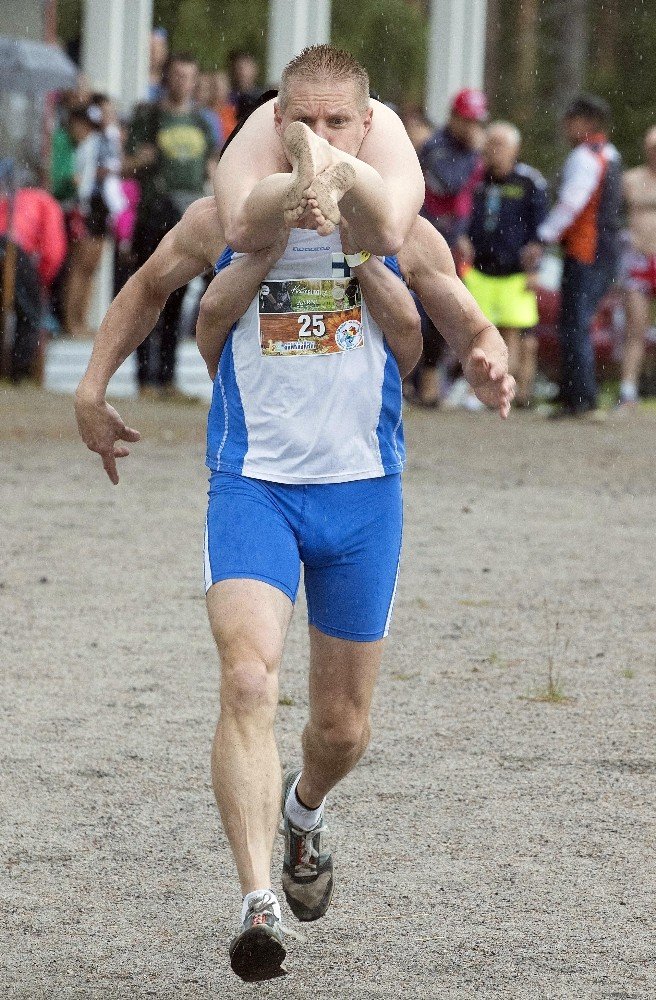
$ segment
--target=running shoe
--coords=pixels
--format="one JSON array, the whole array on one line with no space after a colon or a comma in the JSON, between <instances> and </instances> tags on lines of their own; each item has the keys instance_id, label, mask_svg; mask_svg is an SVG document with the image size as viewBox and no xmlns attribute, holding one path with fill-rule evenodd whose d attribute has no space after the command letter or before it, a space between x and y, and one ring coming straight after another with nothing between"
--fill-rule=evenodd
<instances>
[{"instance_id":1,"label":"running shoe","mask_svg":"<svg viewBox=\"0 0 656 1000\"><path fill-rule=\"evenodd\" d=\"M280 967L286 956L282 923L275 913L273 906L274 898L271 893L266 891L250 903L240 931L232 940L229 946L229 953L232 970L244 981L251 982L271 979L284 975L286 971Z\"/></svg>"},{"instance_id":2,"label":"running shoe","mask_svg":"<svg viewBox=\"0 0 656 1000\"><path fill-rule=\"evenodd\" d=\"M300 772L299 768L287 772L283 780L281 832L284 836L285 844L282 883L286 899L292 911L299 921L312 921L324 916L330 903L334 887L332 854L325 848L324 837L327 830L322 816L316 827L309 832L300 830L293 826L286 815L285 804L290 790Z\"/></svg>"}]
</instances>

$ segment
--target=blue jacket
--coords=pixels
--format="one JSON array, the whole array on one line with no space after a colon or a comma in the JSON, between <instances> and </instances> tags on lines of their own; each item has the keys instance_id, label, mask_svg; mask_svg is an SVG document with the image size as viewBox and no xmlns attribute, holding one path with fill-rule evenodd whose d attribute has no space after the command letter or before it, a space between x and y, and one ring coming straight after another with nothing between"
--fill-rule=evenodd
<instances>
[{"instance_id":1,"label":"blue jacket","mask_svg":"<svg viewBox=\"0 0 656 1000\"><path fill-rule=\"evenodd\" d=\"M445 237L450 246L454 245L460 235L466 232L467 222L471 212L474 187L482 177L482 163L480 154L459 143L446 127L436 131L419 152L419 159L425 176L426 194L422 213Z\"/></svg>"},{"instance_id":2,"label":"blue jacket","mask_svg":"<svg viewBox=\"0 0 656 1000\"><path fill-rule=\"evenodd\" d=\"M468 234L474 247L474 266L483 273L492 276L505 276L523 271L519 253L527 243L537 240L537 229L548 214L548 195L546 181L537 170L519 163L507 177L501 180L496 179L488 173L475 190L473 211L469 223Z\"/></svg>"}]
</instances>

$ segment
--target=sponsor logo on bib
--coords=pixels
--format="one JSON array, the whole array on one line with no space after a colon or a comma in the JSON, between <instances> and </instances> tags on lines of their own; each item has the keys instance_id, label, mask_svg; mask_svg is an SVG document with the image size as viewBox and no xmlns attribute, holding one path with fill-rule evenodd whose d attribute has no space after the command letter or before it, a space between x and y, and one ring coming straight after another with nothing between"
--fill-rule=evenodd
<instances>
[{"instance_id":1,"label":"sponsor logo on bib","mask_svg":"<svg viewBox=\"0 0 656 1000\"><path fill-rule=\"evenodd\" d=\"M363 342L363 334L361 322L353 319L340 324L335 333L335 340L342 351L350 351L360 346Z\"/></svg>"},{"instance_id":2,"label":"sponsor logo on bib","mask_svg":"<svg viewBox=\"0 0 656 1000\"><path fill-rule=\"evenodd\" d=\"M357 278L344 278L330 279L299 279L280 281L269 280L261 284L259 292L259 330L261 351L264 356L274 357L299 355L316 356L348 352L364 346L364 331L362 323L361 292Z\"/></svg>"}]
</instances>

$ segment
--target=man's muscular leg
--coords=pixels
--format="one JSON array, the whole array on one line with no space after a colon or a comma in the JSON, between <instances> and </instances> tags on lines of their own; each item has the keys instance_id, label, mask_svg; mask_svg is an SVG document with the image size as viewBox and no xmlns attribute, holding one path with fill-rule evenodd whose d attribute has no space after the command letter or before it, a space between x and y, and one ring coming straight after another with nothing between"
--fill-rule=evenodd
<instances>
[{"instance_id":1,"label":"man's muscular leg","mask_svg":"<svg viewBox=\"0 0 656 1000\"><path fill-rule=\"evenodd\" d=\"M370 736L369 714L372 697L382 658L384 640L372 642L353 642L329 636L310 626L311 654L309 686L310 717L303 734L303 766L298 788L298 797L309 808L317 808L328 792L353 769L366 749Z\"/></svg>"},{"instance_id":2,"label":"man's muscular leg","mask_svg":"<svg viewBox=\"0 0 656 1000\"><path fill-rule=\"evenodd\" d=\"M323 804L326 794L357 764L369 741L369 709L382 654L382 641L361 643L331 637L310 626L311 657L310 674L310 718L303 734L303 765L301 771L290 771L286 778L284 816L285 848L282 882L288 904L300 921L318 920L327 911L333 892L333 860L324 843Z\"/></svg>"},{"instance_id":3,"label":"man's muscular leg","mask_svg":"<svg viewBox=\"0 0 656 1000\"><path fill-rule=\"evenodd\" d=\"M212 777L215 796L235 860L243 894L271 887L270 864L279 811L281 776L273 730L278 698L278 672L285 637L292 612L292 603L282 592L260 581L239 579L220 582L211 587L207 595L208 614L221 661L221 710L212 753Z\"/></svg>"}]
</instances>

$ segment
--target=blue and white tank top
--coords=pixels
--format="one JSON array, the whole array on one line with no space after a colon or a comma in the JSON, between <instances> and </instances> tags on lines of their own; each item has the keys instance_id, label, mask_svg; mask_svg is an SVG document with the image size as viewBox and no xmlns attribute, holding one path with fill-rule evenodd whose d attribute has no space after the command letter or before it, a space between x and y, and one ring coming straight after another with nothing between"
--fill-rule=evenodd
<instances>
[{"instance_id":1,"label":"blue and white tank top","mask_svg":"<svg viewBox=\"0 0 656 1000\"><path fill-rule=\"evenodd\" d=\"M209 413L206 463L208 468L284 484L330 483L380 477L402 471L405 455L402 421L402 395L399 369L381 331L368 312L356 275L346 265L338 232L323 238L311 230L293 229L285 253L265 279L247 311L231 331L222 352ZM241 256L227 249L217 264L216 273ZM398 273L393 257L386 263Z\"/></svg>"}]
</instances>

